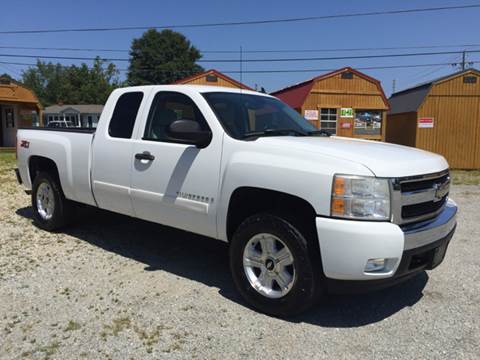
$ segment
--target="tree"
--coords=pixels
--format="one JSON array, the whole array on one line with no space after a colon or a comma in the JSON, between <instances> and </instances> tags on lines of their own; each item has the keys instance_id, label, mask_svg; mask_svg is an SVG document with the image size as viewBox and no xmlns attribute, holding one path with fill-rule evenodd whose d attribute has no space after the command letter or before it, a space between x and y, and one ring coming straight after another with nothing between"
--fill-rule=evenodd
<instances>
[{"instance_id":1,"label":"tree","mask_svg":"<svg viewBox=\"0 0 480 360\"><path fill-rule=\"evenodd\" d=\"M170 84L181 78L203 71L203 68L195 63L202 57L199 50L195 48L185 36L177 32L170 30L164 30L160 32L154 29L150 29L143 34L142 37L133 40L130 52L130 62L128 74L128 85L135 85L162 84Z\"/></svg>"},{"instance_id":2,"label":"tree","mask_svg":"<svg viewBox=\"0 0 480 360\"><path fill-rule=\"evenodd\" d=\"M118 76L118 71L113 63L106 64L98 56L90 69L84 62L79 66L74 65L66 66L59 64L48 63L38 60L37 65L23 72L22 77L23 83L34 91L43 106L47 106L61 102L73 104L103 104L113 90L121 85Z\"/></svg>"}]
</instances>

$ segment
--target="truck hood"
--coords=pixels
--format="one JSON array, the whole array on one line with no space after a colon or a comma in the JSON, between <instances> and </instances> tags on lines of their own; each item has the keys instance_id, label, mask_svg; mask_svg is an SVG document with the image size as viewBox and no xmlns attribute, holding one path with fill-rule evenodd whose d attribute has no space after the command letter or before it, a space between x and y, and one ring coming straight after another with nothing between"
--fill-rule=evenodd
<instances>
[{"instance_id":1,"label":"truck hood","mask_svg":"<svg viewBox=\"0 0 480 360\"><path fill-rule=\"evenodd\" d=\"M283 149L287 149L337 158L359 163L367 167L378 177L399 177L420 175L438 172L448 168L448 164L442 156L422 150L410 147L381 142L358 139L339 137L302 137L287 136L283 137L260 137L255 141L267 147L278 147Z\"/></svg>"}]
</instances>

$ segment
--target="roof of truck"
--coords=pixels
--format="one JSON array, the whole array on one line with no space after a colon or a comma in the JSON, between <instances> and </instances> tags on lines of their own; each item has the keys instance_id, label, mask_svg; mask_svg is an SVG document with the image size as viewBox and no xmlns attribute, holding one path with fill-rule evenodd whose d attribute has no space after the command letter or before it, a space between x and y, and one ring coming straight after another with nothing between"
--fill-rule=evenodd
<instances>
[{"instance_id":1,"label":"roof of truck","mask_svg":"<svg viewBox=\"0 0 480 360\"><path fill-rule=\"evenodd\" d=\"M128 89L139 89L152 88L160 90L173 91L176 89L186 89L197 92L201 93L214 92L221 92L238 93L258 95L271 96L270 95L263 93L250 90L226 87L206 85L201 85L179 84L172 84L170 85L150 85L136 86L128 87Z\"/></svg>"}]
</instances>

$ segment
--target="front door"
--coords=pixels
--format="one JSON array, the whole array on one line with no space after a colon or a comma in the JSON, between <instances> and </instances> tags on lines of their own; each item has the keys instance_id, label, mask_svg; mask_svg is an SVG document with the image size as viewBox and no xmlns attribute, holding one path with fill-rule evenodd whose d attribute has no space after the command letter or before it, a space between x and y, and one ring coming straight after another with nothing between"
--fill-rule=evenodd
<instances>
[{"instance_id":1,"label":"front door","mask_svg":"<svg viewBox=\"0 0 480 360\"><path fill-rule=\"evenodd\" d=\"M135 215L140 218L209 236L216 237L216 211L221 155L221 138L213 136L211 143L206 148L200 149L193 145L183 144L172 141L165 131L172 122L180 119L197 121L203 130L210 129L202 113L190 97L182 93L159 91L153 98L148 117L144 127L133 147L132 162L133 160L131 194Z\"/></svg>"}]
</instances>

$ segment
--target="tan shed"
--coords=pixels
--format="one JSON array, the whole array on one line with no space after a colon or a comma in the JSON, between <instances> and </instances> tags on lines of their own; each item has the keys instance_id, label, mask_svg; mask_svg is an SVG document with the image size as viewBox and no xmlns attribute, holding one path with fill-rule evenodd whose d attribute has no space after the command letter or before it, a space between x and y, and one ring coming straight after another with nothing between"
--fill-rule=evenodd
<instances>
[{"instance_id":1,"label":"tan shed","mask_svg":"<svg viewBox=\"0 0 480 360\"><path fill-rule=\"evenodd\" d=\"M248 90L253 90L253 89L244 84L241 83L216 70L212 69L194 75L186 78L181 79L175 82L177 84L205 85L219 86L235 88L243 89Z\"/></svg>"},{"instance_id":2,"label":"tan shed","mask_svg":"<svg viewBox=\"0 0 480 360\"><path fill-rule=\"evenodd\" d=\"M386 130L386 141L416 147L441 154L446 158L452 168L465 169L480 169L480 71L473 69L467 69L393 94L389 100L391 109L388 115Z\"/></svg>"},{"instance_id":3,"label":"tan shed","mask_svg":"<svg viewBox=\"0 0 480 360\"><path fill-rule=\"evenodd\" d=\"M39 101L33 91L29 89L22 84L6 77L0 77L0 118L1 122L0 133L0 148L13 148L16 144L16 132L18 128L24 126L41 125L42 117L42 108Z\"/></svg>"},{"instance_id":4,"label":"tan shed","mask_svg":"<svg viewBox=\"0 0 480 360\"><path fill-rule=\"evenodd\" d=\"M350 67L346 67L271 93L295 109L318 128L323 129L331 133L342 136L380 140L384 140L384 123L389 105L379 81Z\"/></svg>"}]
</instances>

